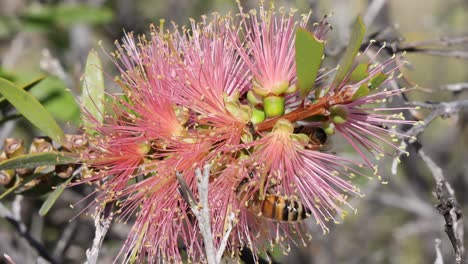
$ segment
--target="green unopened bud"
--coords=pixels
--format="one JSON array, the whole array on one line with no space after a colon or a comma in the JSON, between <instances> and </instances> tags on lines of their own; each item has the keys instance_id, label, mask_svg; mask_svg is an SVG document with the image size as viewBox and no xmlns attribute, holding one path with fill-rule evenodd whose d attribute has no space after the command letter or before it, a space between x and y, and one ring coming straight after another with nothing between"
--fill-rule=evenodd
<instances>
[{"instance_id":1,"label":"green unopened bud","mask_svg":"<svg viewBox=\"0 0 468 264\"><path fill-rule=\"evenodd\" d=\"M323 124L323 129L328 136L334 135L335 131L335 125L333 123L327 122Z\"/></svg>"},{"instance_id":2,"label":"green unopened bud","mask_svg":"<svg viewBox=\"0 0 468 264\"><path fill-rule=\"evenodd\" d=\"M265 112L262 110L258 109L254 107L252 110L252 114L251 121L253 124L257 124L264 121L266 118Z\"/></svg>"},{"instance_id":3,"label":"green unopened bud","mask_svg":"<svg viewBox=\"0 0 468 264\"><path fill-rule=\"evenodd\" d=\"M255 106L257 106L263 103L263 97L259 96L261 95L255 94L251 89L247 94L247 98L250 103Z\"/></svg>"},{"instance_id":4,"label":"green unopened bud","mask_svg":"<svg viewBox=\"0 0 468 264\"><path fill-rule=\"evenodd\" d=\"M285 108L284 101L285 103L285 98L280 96L275 96L270 95L270 96L265 97L263 102L264 104L264 110L267 117L274 117L282 115L284 112Z\"/></svg>"},{"instance_id":5,"label":"green unopened bud","mask_svg":"<svg viewBox=\"0 0 468 264\"><path fill-rule=\"evenodd\" d=\"M330 115L333 123L338 124L343 124L347 122L348 112L347 108L344 106L340 105L336 105L331 107L330 108Z\"/></svg>"},{"instance_id":6,"label":"green unopened bud","mask_svg":"<svg viewBox=\"0 0 468 264\"><path fill-rule=\"evenodd\" d=\"M332 119L333 123L338 124L343 124L347 122L348 121L341 116L333 116Z\"/></svg>"}]
</instances>

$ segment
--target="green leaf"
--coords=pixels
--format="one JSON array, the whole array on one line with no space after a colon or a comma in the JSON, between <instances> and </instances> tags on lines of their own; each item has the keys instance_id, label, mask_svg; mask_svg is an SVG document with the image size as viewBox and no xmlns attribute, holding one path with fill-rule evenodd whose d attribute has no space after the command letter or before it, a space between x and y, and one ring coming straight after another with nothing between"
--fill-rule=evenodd
<instances>
[{"instance_id":1,"label":"green leaf","mask_svg":"<svg viewBox=\"0 0 468 264\"><path fill-rule=\"evenodd\" d=\"M85 24L95 24L93 25L108 23L112 21L113 17L113 13L111 9L103 7L99 8L85 5L80 5L60 4L62 5L48 6L33 6L21 14L20 15L20 19L24 26L33 30L47 30L54 26L68 27L78 23Z\"/></svg>"},{"instance_id":2,"label":"green leaf","mask_svg":"<svg viewBox=\"0 0 468 264\"><path fill-rule=\"evenodd\" d=\"M32 95L25 91L20 89L12 83L0 77L0 93L27 119L52 139L60 144L64 145L64 134L62 130L58 125L51 115Z\"/></svg>"},{"instance_id":3,"label":"green leaf","mask_svg":"<svg viewBox=\"0 0 468 264\"><path fill-rule=\"evenodd\" d=\"M354 69L350 76L350 80L352 83L356 83L361 81L369 76L368 70L369 64L367 63L361 63Z\"/></svg>"},{"instance_id":4,"label":"green leaf","mask_svg":"<svg viewBox=\"0 0 468 264\"><path fill-rule=\"evenodd\" d=\"M96 51L91 50L88 56L86 64L85 73L83 80L82 95L83 105L87 111L89 111L98 121L102 123L103 119L104 107L104 79L102 71L102 64ZM93 124L85 123L84 126L89 128ZM87 117L82 120L86 121Z\"/></svg>"},{"instance_id":5,"label":"green leaf","mask_svg":"<svg viewBox=\"0 0 468 264\"><path fill-rule=\"evenodd\" d=\"M41 216L45 216L64 190L74 177L72 176L66 180L66 181L61 184L50 194L49 195L46 200L42 205L39 211L39 215Z\"/></svg>"},{"instance_id":6,"label":"green leaf","mask_svg":"<svg viewBox=\"0 0 468 264\"><path fill-rule=\"evenodd\" d=\"M47 166L61 164L77 163L80 160L76 157L70 156L60 152L40 152L38 153L26 154L0 162L0 170L16 169L21 168L34 168L40 166Z\"/></svg>"},{"instance_id":7,"label":"green leaf","mask_svg":"<svg viewBox=\"0 0 468 264\"><path fill-rule=\"evenodd\" d=\"M41 76L37 78L24 85L20 87L19 88L19 89L27 91L29 90L36 85L46 78L46 76ZM5 97L1 96L0 97L0 104L2 104L6 99Z\"/></svg>"},{"instance_id":8,"label":"green leaf","mask_svg":"<svg viewBox=\"0 0 468 264\"><path fill-rule=\"evenodd\" d=\"M75 5L64 4L53 7L53 13L54 21L58 24L66 26L74 25L80 23L91 24L95 25L99 24L103 24L111 22L113 18L113 13L111 9L104 7L97 8L92 6L82 5Z\"/></svg>"},{"instance_id":9,"label":"green leaf","mask_svg":"<svg viewBox=\"0 0 468 264\"><path fill-rule=\"evenodd\" d=\"M385 81L388 77L389 76L383 73L379 73L376 75L370 80L369 85L368 85L370 90L372 90L376 88Z\"/></svg>"},{"instance_id":10,"label":"green leaf","mask_svg":"<svg viewBox=\"0 0 468 264\"><path fill-rule=\"evenodd\" d=\"M295 44L295 54L297 74L298 82L298 86L301 98L305 98L310 92L314 87L315 81L321 64L322 58L324 51L324 42L318 39L310 32L302 28L298 28L296 33Z\"/></svg>"},{"instance_id":11,"label":"green leaf","mask_svg":"<svg viewBox=\"0 0 468 264\"><path fill-rule=\"evenodd\" d=\"M340 85L348 73L356 56L358 52L364 37L366 30L361 17L359 15L354 23L350 40L347 47L342 60L341 61L340 66L336 74L331 86L333 89Z\"/></svg>"},{"instance_id":12,"label":"green leaf","mask_svg":"<svg viewBox=\"0 0 468 264\"><path fill-rule=\"evenodd\" d=\"M37 174L33 174L29 175L26 177L16 181L15 185L6 190L5 192L0 195L0 200L2 199L14 191L20 188L26 184L27 183L35 179L42 177L48 174L40 173L35 173Z\"/></svg>"},{"instance_id":13,"label":"green leaf","mask_svg":"<svg viewBox=\"0 0 468 264\"><path fill-rule=\"evenodd\" d=\"M370 91L368 87L367 88L367 84L363 84L365 85L361 85L358 89L354 94L352 98L353 101L361 97L368 95Z\"/></svg>"},{"instance_id":14,"label":"green leaf","mask_svg":"<svg viewBox=\"0 0 468 264\"><path fill-rule=\"evenodd\" d=\"M80 115L81 111L79 104L74 96L70 91L64 81L55 77L48 77L40 83L32 88L30 92L51 114L57 121L70 123L75 125L79 125L81 121Z\"/></svg>"}]
</instances>

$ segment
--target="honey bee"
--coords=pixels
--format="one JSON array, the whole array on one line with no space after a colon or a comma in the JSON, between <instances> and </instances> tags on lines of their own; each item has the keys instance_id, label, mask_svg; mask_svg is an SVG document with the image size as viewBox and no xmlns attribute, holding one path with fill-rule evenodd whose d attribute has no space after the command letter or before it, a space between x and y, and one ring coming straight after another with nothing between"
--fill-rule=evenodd
<instances>
[{"instance_id":1,"label":"honey bee","mask_svg":"<svg viewBox=\"0 0 468 264\"><path fill-rule=\"evenodd\" d=\"M300 221L310 216L311 214L311 210L303 205L302 203L294 199L289 199L282 196L268 194L263 201L258 201L260 204L260 212L263 217L277 221L284 221L289 222Z\"/></svg>"},{"instance_id":2,"label":"honey bee","mask_svg":"<svg viewBox=\"0 0 468 264\"><path fill-rule=\"evenodd\" d=\"M330 148L331 147L331 143L324 129L320 127L304 126L300 126L295 129L295 133L302 133L308 135L310 140L310 147L311 149L322 150L326 150Z\"/></svg>"},{"instance_id":3,"label":"honey bee","mask_svg":"<svg viewBox=\"0 0 468 264\"><path fill-rule=\"evenodd\" d=\"M251 211L259 216L275 221L284 222L293 222L300 221L310 216L312 212L297 199L287 197L279 195L267 194L262 198L260 197L259 193L255 193L251 199L246 203L246 207ZM244 193L250 180L254 177L250 171L248 179L247 177L242 180L237 188L237 192Z\"/></svg>"}]
</instances>

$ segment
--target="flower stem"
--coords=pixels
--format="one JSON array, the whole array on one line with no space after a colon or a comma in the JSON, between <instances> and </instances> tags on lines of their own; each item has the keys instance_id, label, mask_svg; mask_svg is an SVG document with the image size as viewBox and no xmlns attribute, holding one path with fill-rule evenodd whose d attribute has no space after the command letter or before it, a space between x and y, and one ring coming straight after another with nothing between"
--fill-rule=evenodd
<instances>
[{"instance_id":1,"label":"flower stem","mask_svg":"<svg viewBox=\"0 0 468 264\"><path fill-rule=\"evenodd\" d=\"M320 98L313 103L305 107L301 107L293 111L283 115L273 118L264 121L256 125L256 131L259 132L265 131L271 129L276 123L280 119L286 119L293 123L300 120L316 115L323 115L327 114L329 107L333 105L346 103L348 97L339 93L332 96L325 96Z\"/></svg>"}]
</instances>

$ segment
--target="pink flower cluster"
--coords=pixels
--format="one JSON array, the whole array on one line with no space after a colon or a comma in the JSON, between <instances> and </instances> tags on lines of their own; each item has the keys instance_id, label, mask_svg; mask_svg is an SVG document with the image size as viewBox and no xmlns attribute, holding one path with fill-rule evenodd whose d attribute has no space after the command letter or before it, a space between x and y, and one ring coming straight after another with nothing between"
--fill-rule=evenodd
<instances>
[{"instance_id":1,"label":"pink flower cluster","mask_svg":"<svg viewBox=\"0 0 468 264\"><path fill-rule=\"evenodd\" d=\"M318 77L325 94L318 98L302 101L296 90L295 33L298 27L307 27L309 16L299 18L290 10L265 9L261 5L259 10L230 17L214 14L212 18L203 17L200 23L192 20L190 26L167 31L162 28L152 28L150 37L140 36L137 41L132 34L128 34L112 56L120 72L115 82L121 86L123 93L112 95L103 125L97 122L93 132L88 135L90 146L83 158L83 162L92 172L81 180L95 183L98 205L116 203L120 220L135 222L121 253L126 261L145 260L150 263L162 261L181 262L184 255L193 260L203 260L204 246L191 208L181 196L176 173L180 173L194 195L198 197L195 169L211 164L209 195L213 240L216 248L220 244L230 215L234 214L233 230L228 241L228 251L235 256L244 247L249 247L257 255L272 244L281 244L287 250L290 242L307 240L301 219L310 217L327 232L326 221L339 222L342 215L352 208L347 202L347 196L360 193L348 178L360 174L355 163L339 156L320 150L321 141L301 127L317 127L331 135L335 129L357 150L369 167L374 166L364 151L381 155L385 144L396 147L387 125L408 123L375 104L401 91L379 91L353 98L348 95L380 73L388 77L383 84L392 78L396 68L394 59L381 63L371 59L368 77L354 83L349 76L336 87L328 90L324 75ZM329 99L317 121L292 120L283 112L271 117L263 115L263 99L270 96L283 100L286 113L306 107L326 98L346 98L339 102ZM328 28L326 23L320 22L311 33L318 39L323 39ZM271 127L260 130L258 125L270 120L276 120ZM267 204L267 198L275 200L273 204Z\"/></svg>"}]
</instances>

